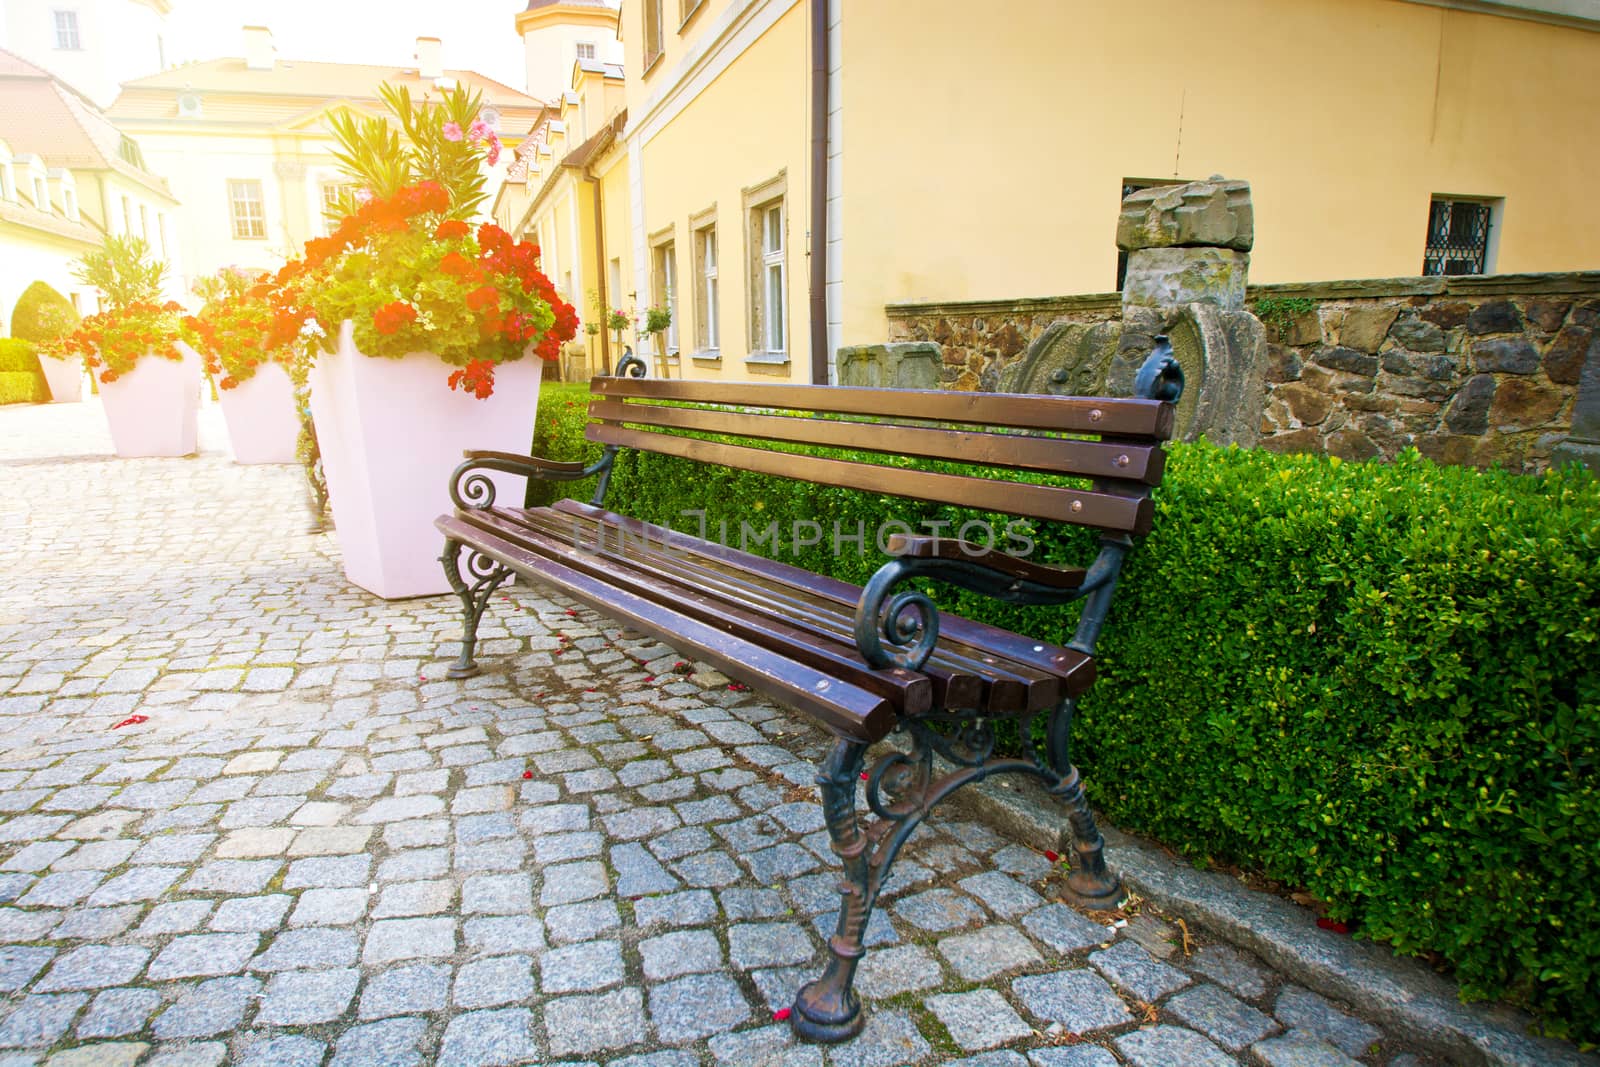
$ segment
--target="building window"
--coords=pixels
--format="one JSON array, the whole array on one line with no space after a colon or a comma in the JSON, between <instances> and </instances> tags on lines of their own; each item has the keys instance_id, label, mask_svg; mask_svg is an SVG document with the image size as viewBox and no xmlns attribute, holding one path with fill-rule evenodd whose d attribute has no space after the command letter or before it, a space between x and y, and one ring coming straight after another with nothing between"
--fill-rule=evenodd
<instances>
[{"instance_id":1,"label":"building window","mask_svg":"<svg viewBox=\"0 0 1600 1067\"><path fill-rule=\"evenodd\" d=\"M78 207L76 201L75 192L70 188L62 187L62 204L64 213L71 221L79 221Z\"/></svg>"},{"instance_id":2,"label":"building window","mask_svg":"<svg viewBox=\"0 0 1600 1067\"><path fill-rule=\"evenodd\" d=\"M133 232L132 220L133 218L131 202L129 197L125 195L120 198L123 223L123 231L125 235L131 236Z\"/></svg>"},{"instance_id":3,"label":"building window","mask_svg":"<svg viewBox=\"0 0 1600 1067\"><path fill-rule=\"evenodd\" d=\"M749 347L752 358L758 361L779 362L786 360L787 345L786 176L781 172L777 177L744 191L745 245L747 251L749 326Z\"/></svg>"},{"instance_id":4,"label":"building window","mask_svg":"<svg viewBox=\"0 0 1600 1067\"><path fill-rule=\"evenodd\" d=\"M62 50L81 50L81 41L76 10L55 10L54 17L56 48Z\"/></svg>"},{"instance_id":5,"label":"building window","mask_svg":"<svg viewBox=\"0 0 1600 1067\"><path fill-rule=\"evenodd\" d=\"M1462 275L1483 274L1489 271L1490 241L1496 201L1453 198L1435 196L1431 202L1422 275Z\"/></svg>"},{"instance_id":6,"label":"building window","mask_svg":"<svg viewBox=\"0 0 1600 1067\"><path fill-rule=\"evenodd\" d=\"M323 232L325 236L330 236L346 214L346 204L352 204L357 186L353 183L333 181L325 181L320 186Z\"/></svg>"},{"instance_id":7,"label":"building window","mask_svg":"<svg viewBox=\"0 0 1600 1067\"><path fill-rule=\"evenodd\" d=\"M759 209L762 238L762 276L757 321L762 347L769 352L785 352L786 298L784 240L784 205L779 203Z\"/></svg>"},{"instance_id":8,"label":"building window","mask_svg":"<svg viewBox=\"0 0 1600 1067\"><path fill-rule=\"evenodd\" d=\"M36 176L33 180L34 204L39 210L48 212L52 209L48 196L48 189L46 179Z\"/></svg>"},{"instance_id":9,"label":"building window","mask_svg":"<svg viewBox=\"0 0 1600 1067\"><path fill-rule=\"evenodd\" d=\"M141 237L148 243L150 236L148 214L146 205L140 203L139 208L139 216Z\"/></svg>"},{"instance_id":10,"label":"building window","mask_svg":"<svg viewBox=\"0 0 1600 1067\"><path fill-rule=\"evenodd\" d=\"M596 56L596 45L592 42L578 42L576 45L576 58L580 60L594 60Z\"/></svg>"},{"instance_id":11,"label":"building window","mask_svg":"<svg viewBox=\"0 0 1600 1067\"><path fill-rule=\"evenodd\" d=\"M704 0L680 0L680 32L682 32L682 27L687 24L691 17L703 6Z\"/></svg>"},{"instance_id":12,"label":"building window","mask_svg":"<svg viewBox=\"0 0 1600 1067\"><path fill-rule=\"evenodd\" d=\"M675 242L668 240L656 245L653 250L652 306L664 309L669 313L669 323L663 335L666 353L673 354L679 350L678 320L679 316Z\"/></svg>"},{"instance_id":13,"label":"building window","mask_svg":"<svg viewBox=\"0 0 1600 1067\"><path fill-rule=\"evenodd\" d=\"M166 213L158 213L157 220L157 234L159 243L160 253L163 259L168 258L167 219Z\"/></svg>"},{"instance_id":14,"label":"building window","mask_svg":"<svg viewBox=\"0 0 1600 1067\"><path fill-rule=\"evenodd\" d=\"M663 52L663 33L662 0L644 0L644 67L647 71L653 65Z\"/></svg>"},{"instance_id":15,"label":"building window","mask_svg":"<svg viewBox=\"0 0 1600 1067\"><path fill-rule=\"evenodd\" d=\"M257 180L229 180L228 185L229 201L232 226L232 234L235 239L264 239L266 235L264 217L264 202L261 182Z\"/></svg>"},{"instance_id":16,"label":"building window","mask_svg":"<svg viewBox=\"0 0 1600 1067\"><path fill-rule=\"evenodd\" d=\"M718 326L720 302L718 268L719 256L715 222L694 229L696 332L696 346L699 351L713 353L718 350L720 341Z\"/></svg>"}]
</instances>

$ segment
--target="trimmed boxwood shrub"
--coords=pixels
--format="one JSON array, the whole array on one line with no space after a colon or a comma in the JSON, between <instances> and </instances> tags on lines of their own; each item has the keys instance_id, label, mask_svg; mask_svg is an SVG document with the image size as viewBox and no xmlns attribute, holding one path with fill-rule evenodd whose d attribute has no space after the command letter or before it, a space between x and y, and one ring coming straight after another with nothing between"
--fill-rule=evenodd
<instances>
[{"instance_id":1,"label":"trimmed boxwood shrub","mask_svg":"<svg viewBox=\"0 0 1600 1067\"><path fill-rule=\"evenodd\" d=\"M50 401L50 393L33 344L14 338L0 338L0 405L20 403L42 403Z\"/></svg>"},{"instance_id":2,"label":"trimmed boxwood shrub","mask_svg":"<svg viewBox=\"0 0 1600 1067\"><path fill-rule=\"evenodd\" d=\"M73 332L79 324L80 318L69 299L42 281L36 281L27 287L18 299L11 316L11 333L13 337L39 344L57 340Z\"/></svg>"},{"instance_id":3,"label":"trimmed boxwood shrub","mask_svg":"<svg viewBox=\"0 0 1600 1067\"><path fill-rule=\"evenodd\" d=\"M1173 445L1153 532L1132 554L1100 647L1100 679L1081 704L1075 752L1096 803L1121 826L1151 834L1204 862L1236 863L1313 894L1358 932L1409 954L1436 953L1452 965L1466 997L1504 997L1539 1012L1549 1032L1600 1040L1600 592L1600 482L1576 470L1533 477L1434 465L1411 452L1386 466L1202 445ZM858 522L972 517L956 510L623 452L607 503L617 510L698 533L684 509L704 509L713 535L725 519L735 548L739 523L808 519L854 531ZM546 385L536 448L549 458L593 460L601 449L583 440L587 389ZM946 587L935 595L950 610L1057 641L1070 636L1075 610L1013 608ZM835 556L827 544L791 555L786 542L777 557L859 583L883 561L873 546ZM1094 548L1084 531L1036 528L1040 558L1082 561ZM544 484L533 491L539 501L578 487Z\"/></svg>"}]
</instances>

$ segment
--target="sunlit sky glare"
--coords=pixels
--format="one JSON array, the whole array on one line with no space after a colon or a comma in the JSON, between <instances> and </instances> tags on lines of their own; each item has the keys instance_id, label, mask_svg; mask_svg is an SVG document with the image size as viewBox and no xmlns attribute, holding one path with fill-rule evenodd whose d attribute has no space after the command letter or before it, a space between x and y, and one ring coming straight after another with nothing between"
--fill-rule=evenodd
<instances>
[{"instance_id":1,"label":"sunlit sky glare","mask_svg":"<svg viewBox=\"0 0 1600 1067\"><path fill-rule=\"evenodd\" d=\"M173 0L166 37L168 62L198 61L243 54L243 25L264 25L271 29L279 59L411 65L417 36L440 37L445 68L474 70L520 90L525 90L524 47L513 26L516 13L527 5L519 0Z\"/></svg>"}]
</instances>

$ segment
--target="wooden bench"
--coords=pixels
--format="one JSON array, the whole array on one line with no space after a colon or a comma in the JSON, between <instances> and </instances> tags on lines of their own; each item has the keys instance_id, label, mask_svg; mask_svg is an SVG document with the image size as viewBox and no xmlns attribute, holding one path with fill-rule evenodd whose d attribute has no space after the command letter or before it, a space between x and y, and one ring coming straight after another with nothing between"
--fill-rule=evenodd
<instances>
[{"instance_id":1,"label":"wooden bench","mask_svg":"<svg viewBox=\"0 0 1600 1067\"><path fill-rule=\"evenodd\" d=\"M823 975L800 991L790 1019L801 1038L835 1042L856 1034L864 1022L852 983L870 913L902 845L935 804L966 784L1000 773L1034 774L1064 803L1076 854L1068 890L1087 906L1114 907L1121 896L1068 750L1075 701L1094 678L1094 649L1124 559L1136 538L1149 530L1182 375L1163 340L1139 372L1136 400L645 379L637 359L619 365L619 376L594 378L587 438L606 447L589 466L492 452L470 452L449 486L457 510L436 520L446 540L441 562L466 611L460 656L450 675L472 675L477 624L495 588L513 573L546 585L699 658L793 710L810 716L838 737L817 778L825 820L843 869L841 912ZM1099 529L1099 552L1085 569L1048 566L950 538L898 535L889 546L894 554L863 587L649 524L603 507L613 464L621 449L636 449L810 482ZM1074 637L1064 645L938 612L931 596L910 581L943 581L1014 604L1055 605L1085 599ZM593 497L534 508L498 505L487 470L564 481L598 477ZM987 477L777 450L774 444L957 463L986 470ZM993 724L1013 719L1027 750L1017 756L997 756ZM883 753L864 771L868 748L898 730L909 736L908 750ZM1037 482L1040 473L1075 476L1083 487ZM857 817L856 788L864 787L869 817ZM1043 715L1045 744L1033 744L1033 722Z\"/></svg>"}]
</instances>

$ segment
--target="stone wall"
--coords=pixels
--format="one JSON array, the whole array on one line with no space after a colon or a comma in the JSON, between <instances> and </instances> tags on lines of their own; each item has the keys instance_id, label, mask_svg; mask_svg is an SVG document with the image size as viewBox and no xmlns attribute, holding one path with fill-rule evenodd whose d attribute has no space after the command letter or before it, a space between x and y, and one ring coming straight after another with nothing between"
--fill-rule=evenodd
<instances>
[{"instance_id":1,"label":"stone wall","mask_svg":"<svg viewBox=\"0 0 1600 1067\"><path fill-rule=\"evenodd\" d=\"M1440 461L1538 472L1571 428L1574 400L1586 361L1600 368L1600 272L1372 280L1250 287L1247 300L1268 325L1266 392L1259 428L1262 448L1323 452L1351 459L1393 456L1409 445ZM954 304L893 305L888 308L891 340L931 340L943 345L943 385L955 389L996 389L1003 369L1022 359L1030 344L1053 322L1115 322L1122 312L1117 293L1082 297Z\"/></svg>"}]
</instances>

